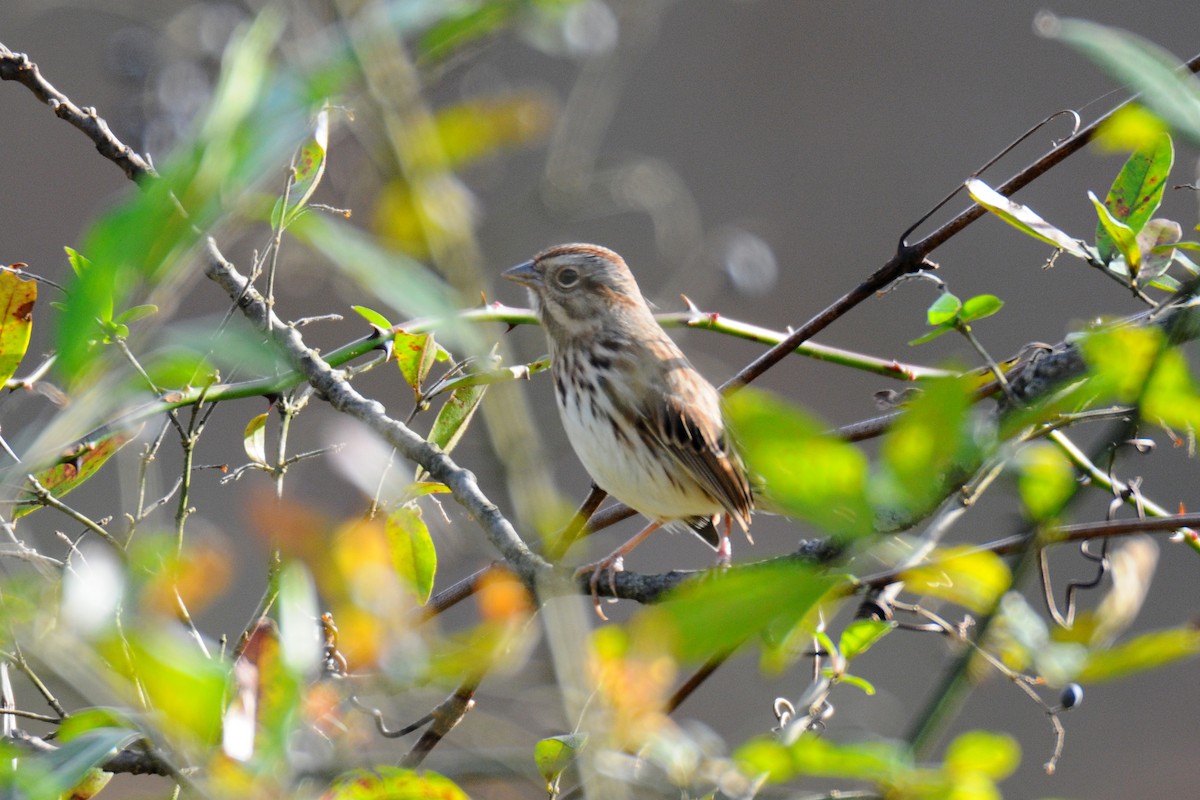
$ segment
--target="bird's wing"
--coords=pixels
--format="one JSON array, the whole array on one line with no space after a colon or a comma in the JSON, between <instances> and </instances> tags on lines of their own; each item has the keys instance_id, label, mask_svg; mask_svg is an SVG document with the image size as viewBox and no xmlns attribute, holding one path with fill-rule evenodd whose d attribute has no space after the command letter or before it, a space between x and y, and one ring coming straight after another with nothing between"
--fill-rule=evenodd
<instances>
[{"instance_id":1,"label":"bird's wing","mask_svg":"<svg viewBox=\"0 0 1200 800\"><path fill-rule=\"evenodd\" d=\"M745 468L735 450L730 446L725 431L718 392L679 353L675 359L664 359L665 376L658 384L658 391L652 391L644 415L654 436L737 521L743 527L747 527L753 502Z\"/></svg>"}]
</instances>

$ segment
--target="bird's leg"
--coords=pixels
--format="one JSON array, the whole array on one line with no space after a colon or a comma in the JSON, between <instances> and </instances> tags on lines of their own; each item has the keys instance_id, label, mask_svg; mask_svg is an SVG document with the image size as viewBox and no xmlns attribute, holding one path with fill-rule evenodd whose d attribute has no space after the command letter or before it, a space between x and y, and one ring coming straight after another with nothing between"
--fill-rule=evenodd
<instances>
[{"instance_id":1,"label":"bird's leg","mask_svg":"<svg viewBox=\"0 0 1200 800\"><path fill-rule=\"evenodd\" d=\"M611 594L616 595L615 574L623 569L623 558L644 541L649 535L662 526L662 522L655 521L651 523L604 558L596 562L580 566L575 573L576 579L590 572L589 586L594 603L595 612L603 619L608 620L601 608L598 593L598 587L601 576L607 574Z\"/></svg>"},{"instance_id":2,"label":"bird's leg","mask_svg":"<svg viewBox=\"0 0 1200 800\"><path fill-rule=\"evenodd\" d=\"M721 519L716 526L718 534L719 540L717 551L717 566L722 567L727 567L731 563L732 557L732 547L730 535L731 532L732 520L727 514L722 521Z\"/></svg>"}]
</instances>

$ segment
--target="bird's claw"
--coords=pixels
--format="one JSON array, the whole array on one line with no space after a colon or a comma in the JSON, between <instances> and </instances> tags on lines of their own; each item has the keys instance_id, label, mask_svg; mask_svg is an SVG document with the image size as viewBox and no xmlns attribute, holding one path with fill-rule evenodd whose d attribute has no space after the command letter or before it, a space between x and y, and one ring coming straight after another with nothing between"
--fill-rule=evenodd
<instances>
[{"instance_id":1,"label":"bird's claw","mask_svg":"<svg viewBox=\"0 0 1200 800\"><path fill-rule=\"evenodd\" d=\"M623 559L621 555L607 557L599 561L579 567L574 574L577 579L590 573L588 584L596 613L602 620L609 621L602 609L599 594L599 587L601 578L606 575L611 596L610 602L616 602L616 573L624 571Z\"/></svg>"}]
</instances>

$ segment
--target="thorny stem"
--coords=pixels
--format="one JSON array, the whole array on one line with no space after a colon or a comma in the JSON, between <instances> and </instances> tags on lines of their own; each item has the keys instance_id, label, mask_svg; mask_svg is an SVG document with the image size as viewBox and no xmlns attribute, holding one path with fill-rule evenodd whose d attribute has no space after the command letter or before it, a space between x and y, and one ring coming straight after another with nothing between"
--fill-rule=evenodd
<instances>
[{"instance_id":1,"label":"thorny stem","mask_svg":"<svg viewBox=\"0 0 1200 800\"><path fill-rule=\"evenodd\" d=\"M230 663L236 662L240 658L250 641L251 637L259 622L270 610L278 596L279 590L279 577L282 570L282 560L281 553L278 548L274 548L270 551L267 572L267 584L264 593L241 634L231 656Z\"/></svg>"},{"instance_id":2,"label":"thorny stem","mask_svg":"<svg viewBox=\"0 0 1200 800\"><path fill-rule=\"evenodd\" d=\"M4 656L22 672L60 719L66 719L67 713L54 695L28 663L19 644L14 643L14 652Z\"/></svg>"},{"instance_id":3,"label":"thorny stem","mask_svg":"<svg viewBox=\"0 0 1200 800\"><path fill-rule=\"evenodd\" d=\"M53 495L50 490L41 484L34 475L30 474L26 477L30 484L31 490L38 502L44 505L58 510L99 536L113 548L123 561L129 556L124 548L102 525L64 503Z\"/></svg>"}]
</instances>

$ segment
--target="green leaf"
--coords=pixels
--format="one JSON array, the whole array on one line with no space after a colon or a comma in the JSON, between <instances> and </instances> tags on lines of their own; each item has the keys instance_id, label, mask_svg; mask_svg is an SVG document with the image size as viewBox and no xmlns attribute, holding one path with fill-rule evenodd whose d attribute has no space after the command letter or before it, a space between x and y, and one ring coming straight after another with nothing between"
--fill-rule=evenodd
<instances>
[{"instance_id":1,"label":"green leaf","mask_svg":"<svg viewBox=\"0 0 1200 800\"><path fill-rule=\"evenodd\" d=\"M906 570L901 575L909 590L915 594L940 597L980 613L986 613L993 609L999 598L1011 587L1011 574L1009 568L1000 557L989 551L977 550L967 545L937 549L926 564Z\"/></svg>"},{"instance_id":2,"label":"green leaf","mask_svg":"<svg viewBox=\"0 0 1200 800\"><path fill-rule=\"evenodd\" d=\"M1109 649L1090 652L1076 680L1083 683L1095 683L1128 676L1200 654L1200 631L1189 628L1177 628L1151 632L1139 636L1127 642Z\"/></svg>"},{"instance_id":3,"label":"green leaf","mask_svg":"<svg viewBox=\"0 0 1200 800\"><path fill-rule=\"evenodd\" d=\"M944 764L946 770L953 773L981 773L994 780L1000 781L1012 774L1019 765L1021 756L1020 746L1011 736L986 731L969 731L955 738L947 748Z\"/></svg>"},{"instance_id":4,"label":"green leaf","mask_svg":"<svg viewBox=\"0 0 1200 800\"><path fill-rule=\"evenodd\" d=\"M641 609L630 624L634 646L657 652L667 645L681 660L698 661L733 649L749 638L771 631L782 635L803 622L826 595L841 579L821 572L807 565L792 563L772 563L716 574L704 581L688 583L673 593L659 605Z\"/></svg>"},{"instance_id":5,"label":"green leaf","mask_svg":"<svg viewBox=\"0 0 1200 800\"><path fill-rule=\"evenodd\" d=\"M828 434L828 426L810 417L801 410L765 393L745 388L726 400L727 417L751 471L763 477L765 494L773 506L785 513L808 520L827 532L844 535L863 535L873 531L873 513L867 498L868 463L864 454L852 445Z\"/></svg>"},{"instance_id":6,"label":"green leaf","mask_svg":"<svg viewBox=\"0 0 1200 800\"><path fill-rule=\"evenodd\" d=\"M913 346L926 343L941 336L946 333L956 330L955 326L952 321L951 323L945 323L939 327L919 337L908 342L908 345Z\"/></svg>"},{"instance_id":7,"label":"green leaf","mask_svg":"<svg viewBox=\"0 0 1200 800\"><path fill-rule=\"evenodd\" d=\"M853 620L844 630L839 638L837 650L843 659L850 661L862 654L896 627L896 623L892 621L869 619L864 619Z\"/></svg>"},{"instance_id":8,"label":"green leaf","mask_svg":"<svg viewBox=\"0 0 1200 800\"><path fill-rule=\"evenodd\" d=\"M432 333L413 334L398 329L393 339L393 353L400 371L405 380L413 390L415 401L420 402L423 397L422 386L435 361L439 348Z\"/></svg>"},{"instance_id":9,"label":"green leaf","mask_svg":"<svg viewBox=\"0 0 1200 800\"><path fill-rule=\"evenodd\" d=\"M1097 248L1107 248L1108 257L1104 260L1107 264L1115 253L1119 253L1123 258L1130 276L1136 279L1141 266L1141 252L1138 247L1136 233L1130 226L1115 218L1108 208L1089 190L1088 196L1095 208L1099 218L1097 240ZM1101 255L1104 258L1105 249L1100 249Z\"/></svg>"},{"instance_id":10,"label":"green leaf","mask_svg":"<svg viewBox=\"0 0 1200 800\"><path fill-rule=\"evenodd\" d=\"M81 446L76 457L35 474L36 479L56 498L60 498L87 480L112 456L139 433L142 427L140 424L136 429L107 435ZM33 512L42 507L37 501L22 501L13 509L13 520L17 519Z\"/></svg>"},{"instance_id":11,"label":"green leaf","mask_svg":"<svg viewBox=\"0 0 1200 800\"><path fill-rule=\"evenodd\" d=\"M293 175L287 198L288 204L285 212L282 208L284 197L278 200L272 212L272 226L286 228L304 209L320 182L325 170L329 127L329 110L327 105L317 114L312 134L298 149L292 160Z\"/></svg>"},{"instance_id":12,"label":"green leaf","mask_svg":"<svg viewBox=\"0 0 1200 800\"><path fill-rule=\"evenodd\" d=\"M20 277L19 273L10 268L0 269L0 386L12 378L28 349L32 326L32 311L37 298L37 281Z\"/></svg>"},{"instance_id":13,"label":"green leaf","mask_svg":"<svg viewBox=\"0 0 1200 800\"><path fill-rule=\"evenodd\" d=\"M838 678L838 682L848 684L860 689L868 696L873 696L877 693L873 684L867 680L858 676L846 673L842 673Z\"/></svg>"},{"instance_id":14,"label":"green leaf","mask_svg":"<svg viewBox=\"0 0 1200 800\"><path fill-rule=\"evenodd\" d=\"M359 305L353 305L352 309L374 326L382 330L389 330L392 326L391 322L381 314L367 307Z\"/></svg>"},{"instance_id":15,"label":"green leaf","mask_svg":"<svg viewBox=\"0 0 1200 800\"><path fill-rule=\"evenodd\" d=\"M961 299L949 292L942 292L927 311L927 323L934 326L949 323L956 319L962 306Z\"/></svg>"},{"instance_id":16,"label":"green leaf","mask_svg":"<svg viewBox=\"0 0 1200 800\"><path fill-rule=\"evenodd\" d=\"M987 294L973 296L964 302L959 317L964 322L970 322L989 317L997 313L1003 307L1004 302L994 295Z\"/></svg>"},{"instance_id":17,"label":"green leaf","mask_svg":"<svg viewBox=\"0 0 1200 800\"><path fill-rule=\"evenodd\" d=\"M1016 203L1005 197L977 178L972 178L965 183L972 198L983 207L1014 227L1030 236L1053 246L1086 261L1091 261L1091 255L1081 243L1047 222L1026 206Z\"/></svg>"},{"instance_id":18,"label":"green leaf","mask_svg":"<svg viewBox=\"0 0 1200 800\"><path fill-rule=\"evenodd\" d=\"M262 466L267 466L265 447L265 428L269 415L267 411L251 419L243 431L243 442L244 450L251 461Z\"/></svg>"},{"instance_id":19,"label":"green leaf","mask_svg":"<svg viewBox=\"0 0 1200 800\"><path fill-rule=\"evenodd\" d=\"M1174 151L1170 137L1162 133L1150 146L1141 148L1131 154L1112 185L1103 205L1112 216L1101 214L1096 233L1096 244L1101 260L1106 264L1111 261L1115 252L1120 251L1128 257L1125 246L1109 229L1112 220L1124 223L1136 236L1161 204L1167 180L1173 164ZM1094 204L1096 199L1089 192Z\"/></svg>"},{"instance_id":20,"label":"green leaf","mask_svg":"<svg viewBox=\"0 0 1200 800\"><path fill-rule=\"evenodd\" d=\"M392 561L396 571L413 590L422 606L428 601L433 589L437 564L437 554L431 535L422 517L420 508L413 504L406 504L397 508L388 516L385 528L392 556Z\"/></svg>"},{"instance_id":21,"label":"green leaf","mask_svg":"<svg viewBox=\"0 0 1200 800\"><path fill-rule=\"evenodd\" d=\"M552 786L558 779L561 774L574 760L587 742L587 735L582 732L545 738L538 741L535 746L534 759L540 774L547 783L547 791L553 791Z\"/></svg>"},{"instance_id":22,"label":"green leaf","mask_svg":"<svg viewBox=\"0 0 1200 800\"><path fill-rule=\"evenodd\" d=\"M342 774L322 796L322 800L470 800L467 794L449 779L431 770L414 770L396 767L380 766L371 771L355 770Z\"/></svg>"},{"instance_id":23,"label":"green leaf","mask_svg":"<svg viewBox=\"0 0 1200 800\"><path fill-rule=\"evenodd\" d=\"M452 392L437 414L427 441L436 445L446 452L452 451L462 437L487 389L486 385L464 387Z\"/></svg>"},{"instance_id":24,"label":"green leaf","mask_svg":"<svg viewBox=\"0 0 1200 800\"><path fill-rule=\"evenodd\" d=\"M1139 102L1195 144L1200 144L1200 80L1182 65L1179 59L1156 44L1126 31L1083 20L1058 18L1050 14L1040 14L1037 21L1037 30L1041 35L1066 43L1094 62L1130 91L1140 93Z\"/></svg>"},{"instance_id":25,"label":"green leaf","mask_svg":"<svg viewBox=\"0 0 1200 800\"><path fill-rule=\"evenodd\" d=\"M1053 520L1062 510L1064 505L1074 494L1077 487L1075 471L1071 462L1059 448L1047 442L1031 442L1021 450L1016 461L1018 471L1018 491L1030 519L1037 521Z\"/></svg>"}]
</instances>

